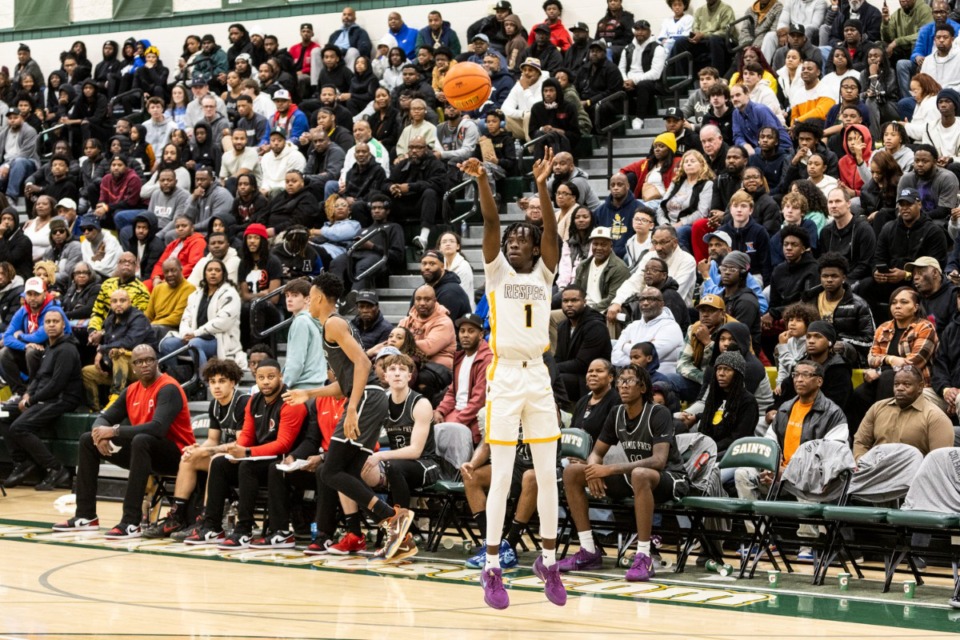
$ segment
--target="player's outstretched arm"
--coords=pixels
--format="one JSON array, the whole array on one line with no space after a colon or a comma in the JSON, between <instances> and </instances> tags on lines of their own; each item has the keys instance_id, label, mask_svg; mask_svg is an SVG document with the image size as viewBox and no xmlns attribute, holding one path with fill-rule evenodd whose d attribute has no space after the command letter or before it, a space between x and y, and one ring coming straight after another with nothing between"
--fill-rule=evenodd
<instances>
[{"instance_id":1,"label":"player's outstretched arm","mask_svg":"<svg viewBox=\"0 0 960 640\"><path fill-rule=\"evenodd\" d=\"M500 221L497 207L489 181L488 175L479 159L475 158L470 158L457 166L463 173L476 179L481 213L483 218L483 228L482 251L485 263L492 263L500 252Z\"/></svg>"},{"instance_id":2,"label":"player's outstretched arm","mask_svg":"<svg viewBox=\"0 0 960 640\"><path fill-rule=\"evenodd\" d=\"M540 258L545 266L551 271L556 271L559 259L558 228L557 221L547 186L547 181L552 173L553 153L552 148L546 148L544 157L534 164L533 171L535 179L543 217L543 229L540 246Z\"/></svg>"}]
</instances>

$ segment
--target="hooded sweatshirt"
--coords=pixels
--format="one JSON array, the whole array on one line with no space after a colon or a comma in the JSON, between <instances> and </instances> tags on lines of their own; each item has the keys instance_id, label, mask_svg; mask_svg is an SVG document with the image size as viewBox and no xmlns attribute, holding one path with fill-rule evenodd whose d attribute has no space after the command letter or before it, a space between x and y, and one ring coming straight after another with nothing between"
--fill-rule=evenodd
<instances>
[{"instance_id":1,"label":"hooded sweatshirt","mask_svg":"<svg viewBox=\"0 0 960 640\"><path fill-rule=\"evenodd\" d=\"M288 171L294 169L302 171L306 163L305 159L294 144L288 141L279 155L269 150L261 159L261 166L263 179L259 186L268 190L285 188L285 176Z\"/></svg>"},{"instance_id":2,"label":"hooded sweatshirt","mask_svg":"<svg viewBox=\"0 0 960 640\"><path fill-rule=\"evenodd\" d=\"M137 278L147 279L153 270L165 248L163 241L158 237L159 223L157 216L152 211L145 211L134 217L134 226L141 221L147 222L149 229L146 239L141 243L134 234L121 234L121 240L124 250L132 253L137 256L138 264Z\"/></svg>"},{"instance_id":3,"label":"hooded sweatshirt","mask_svg":"<svg viewBox=\"0 0 960 640\"><path fill-rule=\"evenodd\" d=\"M677 361L683 346L684 337L680 327L669 308L664 307L661 314L649 321L642 318L633 322L625 328L612 350L612 363L617 366L624 366L630 363L630 350L634 344L647 341L653 343L661 357L661 364L662 372L666 374L675 373Z\"/></svg>"},{"instance_id":4,"label":"hooded sweatshirt","mask_svg":"<svg viewBox=\"0 0 960 640\"><path fill-rule=\"evenodd\" d=\"M53 294L48 292L41 306L36 312L29 307L25 298L25 294L20 294L23 301L20 309L13 316L3 336L4 347L19 351L25 351L27 344L42 344L49 341L43 325L45 316L51 309L56 308L56 312L62 314L59 303ZM71 334L72 330L68 321L65 327L65 334ZM19 336L14 335L19 331Z\"/></svg>"},{"instance_id":5,"label":"hooded sweatshirt","mask_svg":"<svg viewBox=\"0 0 960 640\"><path fill-rule=\"evenodd\" d=\"M843 129L842 137L842 144L845 154L839 161L839 177L842 182L855 191L858 196L866 181L871 180L870 167L870 158L872 154L873 142L869 129L865 125L855 124ZM849 150L847 140L850 129L858 130L864 138L863 163L858 165L853 153ZM960 126L956 129L960 135Z\"/></svg>"},{"instance_id":6,"label":"hooded sweatshirt","mask_svg":"<svg viewBox=\"0 0 960 640\"><path fill-rule=\"evenodd\" d=\"M14 267L18 275L25 279L31 278L33 270L32 242L24 235L16 214L14 214L14 227L4 232L0 242L0 262L10 262Z\"/></svg>"}]
</instances>

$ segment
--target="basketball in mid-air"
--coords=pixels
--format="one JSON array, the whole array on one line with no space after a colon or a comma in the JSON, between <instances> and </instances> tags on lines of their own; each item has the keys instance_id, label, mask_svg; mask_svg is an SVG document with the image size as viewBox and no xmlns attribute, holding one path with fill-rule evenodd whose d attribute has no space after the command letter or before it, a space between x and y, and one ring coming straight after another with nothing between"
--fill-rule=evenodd
<instances>
[{"instance_id":1,"label":"basketball in mid-air","mask_svg":"<svg viewBox=\"0 0 960 640\"><path fill-rule=\"evenodd\" d=\"M481 65L471 62L461 62L452 66L445 76L442 91L447 101L456 108L462 111L473 111L485 103L490 96L492 84L489 74Z\"/></svg>"}]
</instances>

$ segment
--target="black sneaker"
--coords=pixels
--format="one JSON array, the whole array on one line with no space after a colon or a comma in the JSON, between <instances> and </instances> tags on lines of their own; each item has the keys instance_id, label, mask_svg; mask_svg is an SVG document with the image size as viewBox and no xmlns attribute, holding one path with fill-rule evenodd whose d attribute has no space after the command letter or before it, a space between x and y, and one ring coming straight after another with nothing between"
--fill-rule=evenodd
<instances>
[{"instance_id":1,"label":"black sneaker","mask_svg":"<svg viewBox=\"0 0 960 640\"><path fill-rule=\"evenodd\" d=\"M69 488L70 474L69 470L62 466L47 469L47 474L41 482L35 486L35 491L51 491L58 488Z\"/></svg>"},{"instance_id":2,"label":"black sneaker","mask_svg":"<svg viewBox=\"0 0 960 640\"><path fill-rule=\"evenodd\" d=\"M226 536L223 530L209 529L197 524L196 531L182 541L187 545L195 546L216 545L224 541Z\"/></svg>"},{"instance_id":3,"label":"black sneaker","mask_svg":"<svg viewBox=\"0 0 960 640\"><path fill-rule=\"evenodd\" d=\"M202 528L203 514L201 513L195 520L194 524L172 533L170 536L171 540L178 542L184 542L187 538L192 536L198 532Z\"/></svg>"},{"instance_id":4,"label":"black sneaker","mask_svg":"<svg viewBox=\"0 0 960 640\"><path fill-rule=\"evenodd\" d=\"M17 464L4 481L3 486L6 488L13 488L19 486L28 477L39 468L33 461L25 461Z\"/></svg>"},{"instance_id":5,"label":"black sneaker","mask_svg":"<svg viewBox=\"0 0 960 640\"><path fill-rule=\"evenodd\" d=\"M143 537L153 539L165 538L180 530L187 528L188 524L180 515L178 505L174 504L168 512L166 517L147 527L143 531Z\"/></svg>"},{"instance_id":6,"label":"black sneaker","mask_svg":"<svg viewBox=\"0 0 960 640\"><path fill-rule=\"evenodd\" d=\"M289 531L279 531L267 534L250 541L250 547L254 549L293 549L296 545L295 537L293 533Z\"/></svg>"},{"instance_id":7,"label":"black sneaker","mask_svg":"<svg viewBox=\"0 0 960 640\"><path fill-rule=\"evenodd\" d=\"M229 535L217 545L218 549L223 550L241 550L250 548L250 544L252 541L252 532L237 528Z\"/></svg>"}]
</instances>

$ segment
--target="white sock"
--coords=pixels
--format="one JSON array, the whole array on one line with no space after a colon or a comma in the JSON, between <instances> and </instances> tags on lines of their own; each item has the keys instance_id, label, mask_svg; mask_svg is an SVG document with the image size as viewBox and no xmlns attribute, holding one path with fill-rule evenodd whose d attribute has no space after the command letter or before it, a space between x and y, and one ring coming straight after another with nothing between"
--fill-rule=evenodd
<instances>
[{"instance_id":1,"label":"white sock","mask_svg":"<svg viewBox=\"0 0 960 640\"><path fill-rule=\"evenodd\" d=\"M649 540L645 541L638 541L637 545L638 553L647 555L649 558L651 555L651 543Z\"/></svg>"},{"instance_id":2,"label":"white sock","mask_svg":"<svg viewBox=\"0 0 960 640\"><path fill-rule=\"evenodd\" d=\"M548 568L552 566L556 563L556 549L550 549L542 548L541 555L542 560L544 566Z\"/></svg>"},{"instance_id":3,"label":"white sock","mask_svg":"<svg viewBox=\"0 0 960 640\"><path fill-rule=\"evenodd\" d=\"M429 238L430 229L426 227L422 227L420 231L419 238L422 242L424 246L426 246Z\"/></svg>"},{"instance_id":4,"label":"white sock","mask_svg":"<svg viewBox=\"0 0 960 640\"><path fill-rule=\"evenodd\" d=\"M587 531L578 533L581 548L592 554L596 553L596 547L592 533L592 529Z\"/></svg>"},{"instance_id":5,"label":"white sock","mask_svg":"<svg viewBox=\"0 0 960 640\"><path fill-rule=\"evenodd\" d=\"M500 569L499 553L490 554L489 551L486 556L486 562L485 560L484 570L496 569Z\"/></svg>"}]
</instances>

